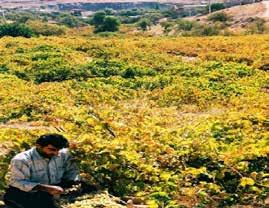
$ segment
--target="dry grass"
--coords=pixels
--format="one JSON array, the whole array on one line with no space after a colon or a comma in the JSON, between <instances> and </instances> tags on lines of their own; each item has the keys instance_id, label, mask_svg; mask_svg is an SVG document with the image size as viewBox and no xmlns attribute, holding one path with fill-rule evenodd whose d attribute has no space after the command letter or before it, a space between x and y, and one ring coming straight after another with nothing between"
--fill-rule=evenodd
<instances>
[{"instance_id":1,"label":"dry grass","mask_svg":"<svg viewBox=\"0 0 269 208\"><path fill-rule=\"evenodd\" d=\"M251 17L262 17L265 12L266 12L266 8L264 3L256 3L252 4L244 5L232 7L221 11L227 14L232 17L234 21L240 20ZM196 17L190 19L194 19L202 21L207 21L209 15L207 15L200 17ZM217 12L219 12L218 10Z\"/></svg>"},{"instance_id":2,"label":"dry grass","mask_svg":"<svg viewBox=\"0 0 269 208\"><path fill-rule=\"evenodd\" d=\"M267 19L269 20L269 14L267 18L266 15L268 12L269 6L269 2L259 2L261 3L256 3L252 4L237 6L226 9L220 11L225 13L229 16L230 16L232 20L231 20L230 24L233 31L238 31L242 29L245 25L249 23L250 19L255 18L255 17ZM208 19L209 15L205 15L203 16L186 18L192 20L197 20L201 22L208 22ZM221 12L219 11L218 11L214 13Z\"/></svg>"}]
</instances>

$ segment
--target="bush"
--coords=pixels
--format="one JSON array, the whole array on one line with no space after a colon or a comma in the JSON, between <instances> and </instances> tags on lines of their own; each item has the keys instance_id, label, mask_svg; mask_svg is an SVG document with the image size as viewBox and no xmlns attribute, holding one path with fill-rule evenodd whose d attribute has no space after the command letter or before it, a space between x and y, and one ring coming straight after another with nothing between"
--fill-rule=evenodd
<instances>
[{"instance_id":1,"label":"bush","mask_svg":"<svg viewBox=\"0 0 269 208\"><path fill-rule=\"evenodd\" d=\"M266 21L264 19L256 17L257 18L250 18L249 21L250 22L247 26L247 32L245 33L250 34L261 34L265 33L267 29L268 29L266 25Z\"/></svg>"},{"instance_id":2,"label":"bush","mask_svg":"<svg viewBox=\"0 0 269 208\"><path fill-rule=\"evenodd\" d=\"M169 9L170 10L166 10L162 12L162 15L165 17L173 19L177 19L180 15L180 12L179 12L175 10Z\"/></svg>"},{"instance_id":3,"label":"bush","mask_svg":"<svg viewBox=\"0 0 269 208\"><path fill-rule=\"evenodd\" d=\"M116 17L110 16L106 16L104 19L104 21L101 27L100 26L100 31L105 32L103 31L114 32L119 30L120 21L119 23L119 21Z\"/></svg>"},{"instance_id":4,"label":"bush","mask_svg":"<svg viewBox=\"0 0 269 208\"><path fill-rule=\"evenodd\" d=\"M88 72L91 76L98 77L122 76L124 78L130 78L148 76L152 76L156 75L156 70L140 67L133 65L127 65L126 63L112 60L111 61L105 60L98 60L93 62L92 62L84 66L83 65L83 70Z\"/></svg>"},{"instance_id":5,"label":"bush","mask_svg":"<svg viewBox=\"0 0 269 208\"><path fill-rule=\"evenodd\" d=\"M90 74L95 77L108 77L112 76L119 75L121 71L124 67L124 63L113 61L102 60L98 60L98 61L91 62L88 64L84 66L84 69L88 71L89 71Z\"/></svg>"},{"instance_id":6,"label":"bush","mask_svg":"<svg viewBox=\"0 0 269 208\"><path fill-rule=\"evenodd\" d=\"M55 35L55 36L64 34L65 32L65 27L52 24L46 23L39 21L28 21L27 24L30 29L31 27L31 29L34 33L38 35L49 36Z\"/></svg>"},{"instance_id":7,"label":"bush","mask_svg":"<svg viewBox=\"0 0 269 208\"><path fill-rule=\"evenodd\" d=\"M0 65L0 73L7 73L9 70L7 66L5 65Z\"/></svg>"},{"instance_id":8,"label":"bush","mask_svg":"<svg viewBox=\"0 0 269 208\"><path fill-rule=\"evenodd\" d=\"M203 36L212 36L217 35L219 34L219 30L213 25L200 25L199 27L195 28L193 35L194 33L194 35Z\"/></svg>"},{"instance_id":9,"label":"bush","mask_svg":"<svg viewBox=\"0 0 269 208\"><path fill-rule=\"evenodd\" d=\"M166 22L161 22L161 26L164 28L164 32L167 33L171 31L173 29L174 23L169 21L164 21Z\"/></svg>"},{"instance_id":10,"label":"bush","mask_svg":"<svg viewBox=\"0 0 269 208\"><path fill-rule=\"evenodd\" d=\"M106 15L107 14L103 11L98 11L100 12L96 12L93 16L90 22L90 23L96 27L99 25L102 25L105 17Z\"/></svg>"},{"instance_id":11,"label":"bush","mask_svg":"<svg viewBox=\"0 0 269 208\"><path fill-rule=\"evenodd\" d=\"M182 20L178 21L178 29L184 31L191 31L197 24L196 22L188 20Z\"/></svg>"},{"instance_id":12,"label":"bush","mask_svg":"<svg viewBox=\"0 0 269 208\"><path fill-rule=\"evenodd\" d=\"M230 20L230 18L226 13L222 12L219 12L211 14L208 18L209 21L215 22L219 21L220 22L226 22Z\"/></svg>"},{"instance_id":13,"label":"bush","mask_svg":"<svg viewBox=\"0 0 269 208\"><path fill-rule=\"evenodd\" d=\"M201 24L197 22L186 20L181 20L180 22L179 20L178 26L179 34L183 36L212 36L220 34L220 26L216 24L211 25L207 24Z\"/></svg>"},{"instance_id":14,"label":"bush","mask_svg":"<svg viewBox=\"0 0 269 208\"><path fill-rule=\"evenodd\" d=\"M30 28L23 24L3 24L1 25L0 26L0 37L6 36L10 36L15 37L22 36L28 38L32 37L34 33L33 32Z\"/></svg>"},{"instance_id":15,"label":"bush","mask_svg":"<svg viewBox=\"0 0 269 208\"><path fill-rule=\"evenodd\" d=\"M157 13L153 13L148 15L147 16L147 17L150 21L151 22L154 24L158 24L159 20L163 17L161 14Z\"/></svg>"},{"instance_id":16,"label":"bush","mask_svg":"<svg viewBox=\"0 0 269 208\"><path fill-rule=\"evenodd\" d=\"M34 13L28 12L9 12L6 14L6 18L10 20L19 24L25 24L27 21L32 20L36 20L38 17L33 14Z\"/></svg>"},{"instance_id":17,"label":"bush","mask_svg":"<svg viewBox=\"0 0 269 208\"><path fill-rule=\"evenodd\" d=\"M90 21L91 24L94 25L96 34L97 33L100 32L114 32L119 30L120 23L119 19L113 16L106 16L106 13L101 11L95 13Z\"/></svg>"},{"instance_id":18,"label":"bush","mask_svg":"<svg viewBox=\"0 0 269 208\"><path fill-rule=\"evenodd\" d=\"M76 17L69 14L65 14L61 16L58 21L62 24L71 28L80 26L81 24L82 26L82 22L77 18Z\"/></svg>"},{"instance_id":19,"label":"bush","mask_svg":"<svg viewBox=\"0 0 269 208\"><path fill-rule=\"evenodd\" d=\"M121 10L119 13L120 16L129 16L129 17L141 15L143 13L142 10L140 10L136 8L135 9L127 10Z\"/></svg>"},{"instance_id":20,"label":"bush","mask_svg":"<svg viewBox=\"0 0 269 208\"><path fill-rule=\"evenodd\" d=\"M147 29L151 24L150 20L146 18L144 18L140 20L137 24L140 29L144 31L148 30Z\"/></svg>"}]
</instances>

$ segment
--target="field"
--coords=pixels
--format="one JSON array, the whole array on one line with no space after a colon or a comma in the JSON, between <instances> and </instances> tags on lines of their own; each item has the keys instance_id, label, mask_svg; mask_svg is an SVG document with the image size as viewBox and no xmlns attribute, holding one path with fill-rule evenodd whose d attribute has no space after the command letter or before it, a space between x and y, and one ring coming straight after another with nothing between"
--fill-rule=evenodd
<instances>
[{"instance_id":1,"label":"field","mask_svg":"<svg viewBox=\"0 0 269 208\"><path fill-rule=\"evenodd\" d=\"M256 35L256 36L171 38L167 37L94 37L86 38L74 37L4 38L0 39L0 149L0 163L1 191L5 186L5 176L10 158L16 153L28 148L39 134L50 132L57 132L63 134L72 142L71 149L80 167L82 176L92 183L98 184L112 194L121 197L132 196L140 199L151 207L231 207L235 205L248 205L252 207L268 207L269 175L269 136L268 132L269 74L269 35Z\"/></svg>"}]
</instances>

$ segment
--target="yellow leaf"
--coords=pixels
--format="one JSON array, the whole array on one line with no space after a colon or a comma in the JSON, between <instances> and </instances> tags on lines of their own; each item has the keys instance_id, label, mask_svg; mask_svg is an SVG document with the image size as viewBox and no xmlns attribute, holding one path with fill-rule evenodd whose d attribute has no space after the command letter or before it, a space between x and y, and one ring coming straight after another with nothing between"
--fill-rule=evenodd
<instances>
[{"instance_id":1,"label":"yellow leaf","mask_svg":"<svg viewBox=\"0 0 269 208\"><path fill-rule=\"evenodd\" d=\"M160 174L160 178L164 181L168 181L171 177L172 176L168 173L164 173L166 172Z\"/></svg>"},{"instance_id":2,"label":"yellow leaf","mask_svg":"<svg viewBox=\"0 0 269 208\"><path fill-rule=\"evenodd\" d=\"M255 182L252 178L244 177L242 178L241 178L240 182L240 186L245 187L248 185L251 186L255 184Z\"/></svg>"}]
</instances>

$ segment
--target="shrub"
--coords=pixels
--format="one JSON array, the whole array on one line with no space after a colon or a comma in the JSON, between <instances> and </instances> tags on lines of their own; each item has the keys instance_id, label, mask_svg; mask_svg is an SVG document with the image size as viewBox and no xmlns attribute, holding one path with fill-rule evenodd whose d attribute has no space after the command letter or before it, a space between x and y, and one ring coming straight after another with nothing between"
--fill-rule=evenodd
<instances>
[{"instance_id":1,"label":"shrub","mask_svg":"<svg viewBox=\"0 0 269 208\"><path fill-rule=\"evenodd\" d=\"M151 69L144 69L134 66L130 66L125 69L121 75L124 78L133 78L137 76L140 77L147 75L148 76L153 76L157 74L156 71L155 71Z\"/></svg>"},{"instance_id":2,"label":"shrub","mask_svg":"<svg viewBox=\"0 0 269 208\"><path fill-rule=\"evenodd\" d=\"M200 25L194 29L193 33L194 35L203 36L212 36L217 35L219 34L219 30L213 25Z\"/></svg>"},{"instance_id":3,"label":"shrub","mask_svg":"<svg viewBox=\"0 0 269 208\"><path fill-rule=\"evenodd\" d=\"M162 12L162 13L164 16L165 17L173 19L177 19L180 15L180 11L179 13L178 11L171 9L163 11Z\"/></svg>"},{"instance_id":4,"label":"shrub","mask_svg":"<svg viewBox=\"0 0 269 208\"><path fill-rule=\"evenodd\" d=\"M100 61L96 61L89 63L90 64L84 66L85 70L89 71L89 72L92 76L101 77L107 77L112 76L119 75L124 66L124 64L119 62L114 61L98 60Z\"/></svg>"},{"instance_id":5,"label":"shrub","mask_svg":"<svg viewBox=\"0 0 269 208\"><path fill-rule=\"evenodd\" d=\"M142 10L140 10L136 8L129 10L121 10L119 13L120 16L137 16L142 14Z\"/></svg>"},{"instance_id":6,"label":"shrub","mask_svg":"<svg viewBox=\"0 0 269 208\"><path fill-rule=\"evenodd\" d=\"M226 13L222 12L219 12L211 14L208 18L209 21L215 22L219 21L220 22L226 22L230 20L230 18Z\"/></svg>"},{"instance_id":7,"label":"shrub","mask_svg":"<svg viewBox=\"0 0 269 208\"><path fill-rule=\"evenodd\" d=\"M137 24L137 25L141 30L146 31L147 29L151 24L150 20L146 18L144 18L140 20Z\"/></svg>"},{"instance_id":8,"label":"shrub","mask_svg":"<svg viewBox=\"0 0 269 208\"><path fill-rule=\"evenodd\" d=\"M23 24L3 24L1 25L0 26L0 37L6 36L10 36L15 37L22 36L28 38L32 37L34 33L33 32L30 28Z\"/></svg>"},{"instance_id":9,"label":"shrub","mask_svg":"<svg viewBox=\"0 0 269 208\"><path fill-rule=\"evenodd\" d=\"M261 34L265 33L267 29L266 22L265 20L261 18L256 17L254 18L250 18L249 21L250 22L247 26L247 30L246 33L249 34Z\"/></svg>"},{"instance_id":10,"label":"shrub","mask_svg":"<svg viewBox=\"0 0 269 208\"><path fill-rule=\"evenodd\" d=\"M212 11L216 11L220 10L225 9L225 5L222 3L214 3L211 5L211 9Z\"/></svg>"},{"instance_id":11,"label":"shrub","mask_svg":"<svg viewBox=\"0 0 269 208\"><path fill-rule=\"evenodd\" d=\"M63 24L71 28L80 26L81 24L82 26L82 22L77 18L76 17L69 14L65 14L61 16L60 16L58 21L62 24Z\"/></svg>"},{"instance_id":12,"label":"shrub","mask_svg":"<svg viewBox=\"0 0 269 208\"><path fill-rule=\"evenodd\" d=\"M114 32L119 30L120 23L119 19L113 16L107 16L105 12L101 11L95 13L90 21L91 24L94 25L95 29L95 32Z\"/></svg>"},{"instance_id":13,"label":"shrub","mask_svg":"<svg viewBox=\"0 0 269 208\"><path fill-rule=\"evenodd\" d=\"M178 23L177 25L179 30L186 31L191 31L197 24L196 22L188 20L181 20L176 23Z\"/></svg>"},{"instance_id":14,"label":"shrub","mask_svg":"<svg viewBox=\"0 0 269 208\"><path fill-rule=\"evenodd\" d=\"M34 16L33 13L29 12L9 12L6 14L6 18L13 21L14 22L15 22L19 24L24 24L28 21L31 20L35 20L39 17Z\"/></svg>"},{"instance_id":15,"label":"shrub","mask_svg":"<svg viewBox=\"0 0 269 208\"><path fill-rule=\"evenodd\" d=\"M105 77L116 76L120 76L124 78L130 78L146 76L152 76L156 75L156 70L140 67L133 65L127 65L126 63L112 60L113 61L103 60L98 60L93 62L92 62L82 67L84 71L88 71L88 73L95 77Z\"/></svg>"},{"instance_id":16,"label":"shrub","mask_svg":"<svg viewBox=\"0 0 269 208\"><path fill-rule=\"evenodd\" d=\"M203 24L195 21L185 20L179 20L177 23L177 28L180 35L185 36L212 36L220 34L220 30L225 28L225 25L214 23L216 24Z\"/></svg>"},{"instance_id":17,"label":"shrub","mask_svg":"<svg viewBox=\"0 0 269 208\"><path fill-rule=\"evenodd\" d=\"M104 19L104 21L101 27L99 28L101 32L107 31L110 32L114 32L119 30L119 26L120 24L119 20L115 17L111 16L106 16Z\"/></svg>"},{"instance_id":18,"label":"shrub","mask_svg":"<svg viewBox=\"0 0 269 208\"><path fill-rule=\"evenodd\" d=\"M162 22L160 23L163 28L164 28L164 32L167 33L171 31L173 29L174 23L170 21L164 21L166 22Z\"/></svg>"},{"instance_id":19,"label":"shrub","mask_svg":"<svg viewBox=\"0 0 269 208\"><path fill-rule=\"evenodd\" d=\"M5 65L0 65L0 73L7 73L9 70L7 66Z\"/></svg>"},{"instance_id":20,"label":"shrub","mask_svg":"<svg viewBox=\"0 0 269 208\"><path fill-rule=\"evenodd\" d=\"M40 35L47 36L51 36L55 35L55 36L64 34L65 32L65 27L52 24L46 23L39 21L28 21L27 24L32 30L35 34Z\"/></svg>"},{"instance_id":21,"label":"shrub","mask_svg":"<svg viewBox=\"0 0 269 208\"><path fill-rule=\"evenodd\" d=\"M105 17L106 15L107 14L103 11L98 11L100 12L96 12L93 16L90 22L90 23L96 27L99 25L102 25Z\"/></svg>"}]
</instances>

